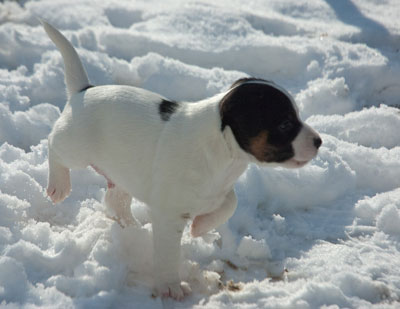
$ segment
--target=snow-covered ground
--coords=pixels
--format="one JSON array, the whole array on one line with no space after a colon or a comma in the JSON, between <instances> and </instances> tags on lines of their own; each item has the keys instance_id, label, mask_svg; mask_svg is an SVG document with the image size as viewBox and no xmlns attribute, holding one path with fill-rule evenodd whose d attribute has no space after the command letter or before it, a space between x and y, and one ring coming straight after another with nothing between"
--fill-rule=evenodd
<instances>
[{"instance_id":1,"label":"snow-covered ground","mask_svg":"<svg viewBox=\"0 0 400 309\"><path fill-rule=\"evenodd\" d=\"M11 308L249 308L400 308L400 2L396 0L252 0L140 1L48 0L37 1L0 2L0 307ZM186 229L182 242L183 254L182 277L192 285L193 294L180 303L151 297L151 227L146 207L138 202L132 202L132 208L143 227L124 229L104 215L102 201L107 183L91 170L73 171L72 176L73 194L61 204L54 207L44 195L47 175L47 136L65 103L62 59L35 17L43 18L59 28L76 45L93 84L127 84L139 86L162 94L170 99L194 101L222 91L238 78L250 75L272 80L288 89L297 100L303 119L321 133L324 143L318 156L302 170L266 169L250 166L235 186L240 206L228 223L201 239L192 239Z\"/></svg>"}]
</instances>

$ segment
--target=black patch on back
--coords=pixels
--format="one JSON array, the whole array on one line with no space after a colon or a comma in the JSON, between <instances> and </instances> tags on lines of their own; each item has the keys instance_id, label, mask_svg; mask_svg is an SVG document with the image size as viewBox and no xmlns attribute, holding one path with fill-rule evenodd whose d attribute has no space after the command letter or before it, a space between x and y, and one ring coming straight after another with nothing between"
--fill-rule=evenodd
<instances>
[{"instance_id":1,"label":"black patch on back","mask_svg":"<svg viewBox=\"0 0 400 309\"><path fill-rule=\"evenodd\" d=\"M174 101L170 101L166 100L163 99L159 105L159 112L160 116L163 121L168 121L173 113L176 111L179 106L179 104L178 103Z\"/></svg>"},{"instance_id":2,"label":"black patch on back","mask_svg":"<svg viewBox=\"0 0 400 309\"><path fill-rule=\"evenodd\" d=\"M96 87L95 86L88 84L90 85L88 85L79 91L82 92L83 92L89 89L90 88Z\"/></svg>"},{"instance_id":3,"label":"black patch on back","mask_svg":"<svg viewBox=\"0 0 400 309\"><path fill-rule=\"evenodd\" d=\"M264 158L264 162L282 162L287 160L294 156L294 151L291 144L301 129L302 124L298 118L290 98L285 93L268 83L273 84L264 80L255 78L245 78L237 81L232 85L231 90L220 102L221 129L223 131L227 125L230 127L240 147L246 152L251 153L250 142L263 131L267 132L268 139L264 142L268 145ZM265 81L265 84L259 83L251 83L251 81Z\"/></svg>"}]
</instances>

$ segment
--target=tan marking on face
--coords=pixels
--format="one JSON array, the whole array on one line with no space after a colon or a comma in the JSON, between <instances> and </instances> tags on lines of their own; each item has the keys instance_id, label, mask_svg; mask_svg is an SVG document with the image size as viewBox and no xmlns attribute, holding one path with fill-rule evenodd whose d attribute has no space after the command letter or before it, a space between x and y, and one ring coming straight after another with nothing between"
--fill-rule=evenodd
<instances>
[{"instance_id":1,"label":"tan marking on face","mask_svg":"<svg viewBox=\"0 0 400 309\"><path fill-rule=\"evenodd\" d=\"M266 150L268 149L267 138L268 140L268 131L263 130L265 131L262 131L256 136L250 139L250 147L249 147L251 152L256 159L260 161L265 161Z\"/></svg>"}]
</instances>

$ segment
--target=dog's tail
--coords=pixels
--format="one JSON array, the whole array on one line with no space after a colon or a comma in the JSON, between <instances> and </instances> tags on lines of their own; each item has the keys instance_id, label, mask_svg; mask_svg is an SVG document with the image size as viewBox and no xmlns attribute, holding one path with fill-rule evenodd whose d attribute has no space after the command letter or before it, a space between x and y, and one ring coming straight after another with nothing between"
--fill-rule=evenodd
<instances>
[{"instance_id":1,"label":"dog's tail","mask_svg":"<svg viewBox=\"0 0 400 309\"><path fill-rule=\"evenodd\" d=\"M65 80L67 88L68 97L71 97L72 95L88 88L91 86L89 82L87 74L78 55L76 51L69 41L56 29L45 21L40 20L46 32L50 38L54 43L61 53L64 61L65 73Z\"/></svg>"}]
</instances>

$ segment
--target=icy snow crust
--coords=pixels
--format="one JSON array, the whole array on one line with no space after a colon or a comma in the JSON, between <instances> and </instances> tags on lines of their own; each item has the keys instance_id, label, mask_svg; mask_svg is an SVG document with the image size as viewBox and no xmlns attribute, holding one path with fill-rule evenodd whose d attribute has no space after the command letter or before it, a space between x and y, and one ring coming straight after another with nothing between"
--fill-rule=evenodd
<instances>
[{"instance_id":1,"label":"icy snow crust","mask_svg":"<svg viewBox=\"0 0 400 309\"><path fill-rule=\"evenodd\" d=\"M316 308L320 307L375 308L400 308L400 129L400 4L398 0L373 1L369 0L337 1L333 0L185 1L121 1L28 1L0 3L0 307L11 308L163 308ZM255 76L275 81L290 91L297 101L303 118L321 133L324 143L318 156L302 170L264 169L251 165L235 186L240 206L229 222L204 238L192 239L187 228L182 241L183 251L182 277L192 285L193 294L181 303L151 298L151 226L145 206L134 200L132 208L143 227L123 229L105 216L102 202L106 185L104 179L91 170L73 171L72 176L72 195L60 205L53 206L44 195L47 175L47 136L65 103L62 58L37 21L36 16L46 19L62 31L77 47L92 83L136 85L159 93L171 99L194 101L222 91L240 77Z\"/></svg>"}]
</instances>

